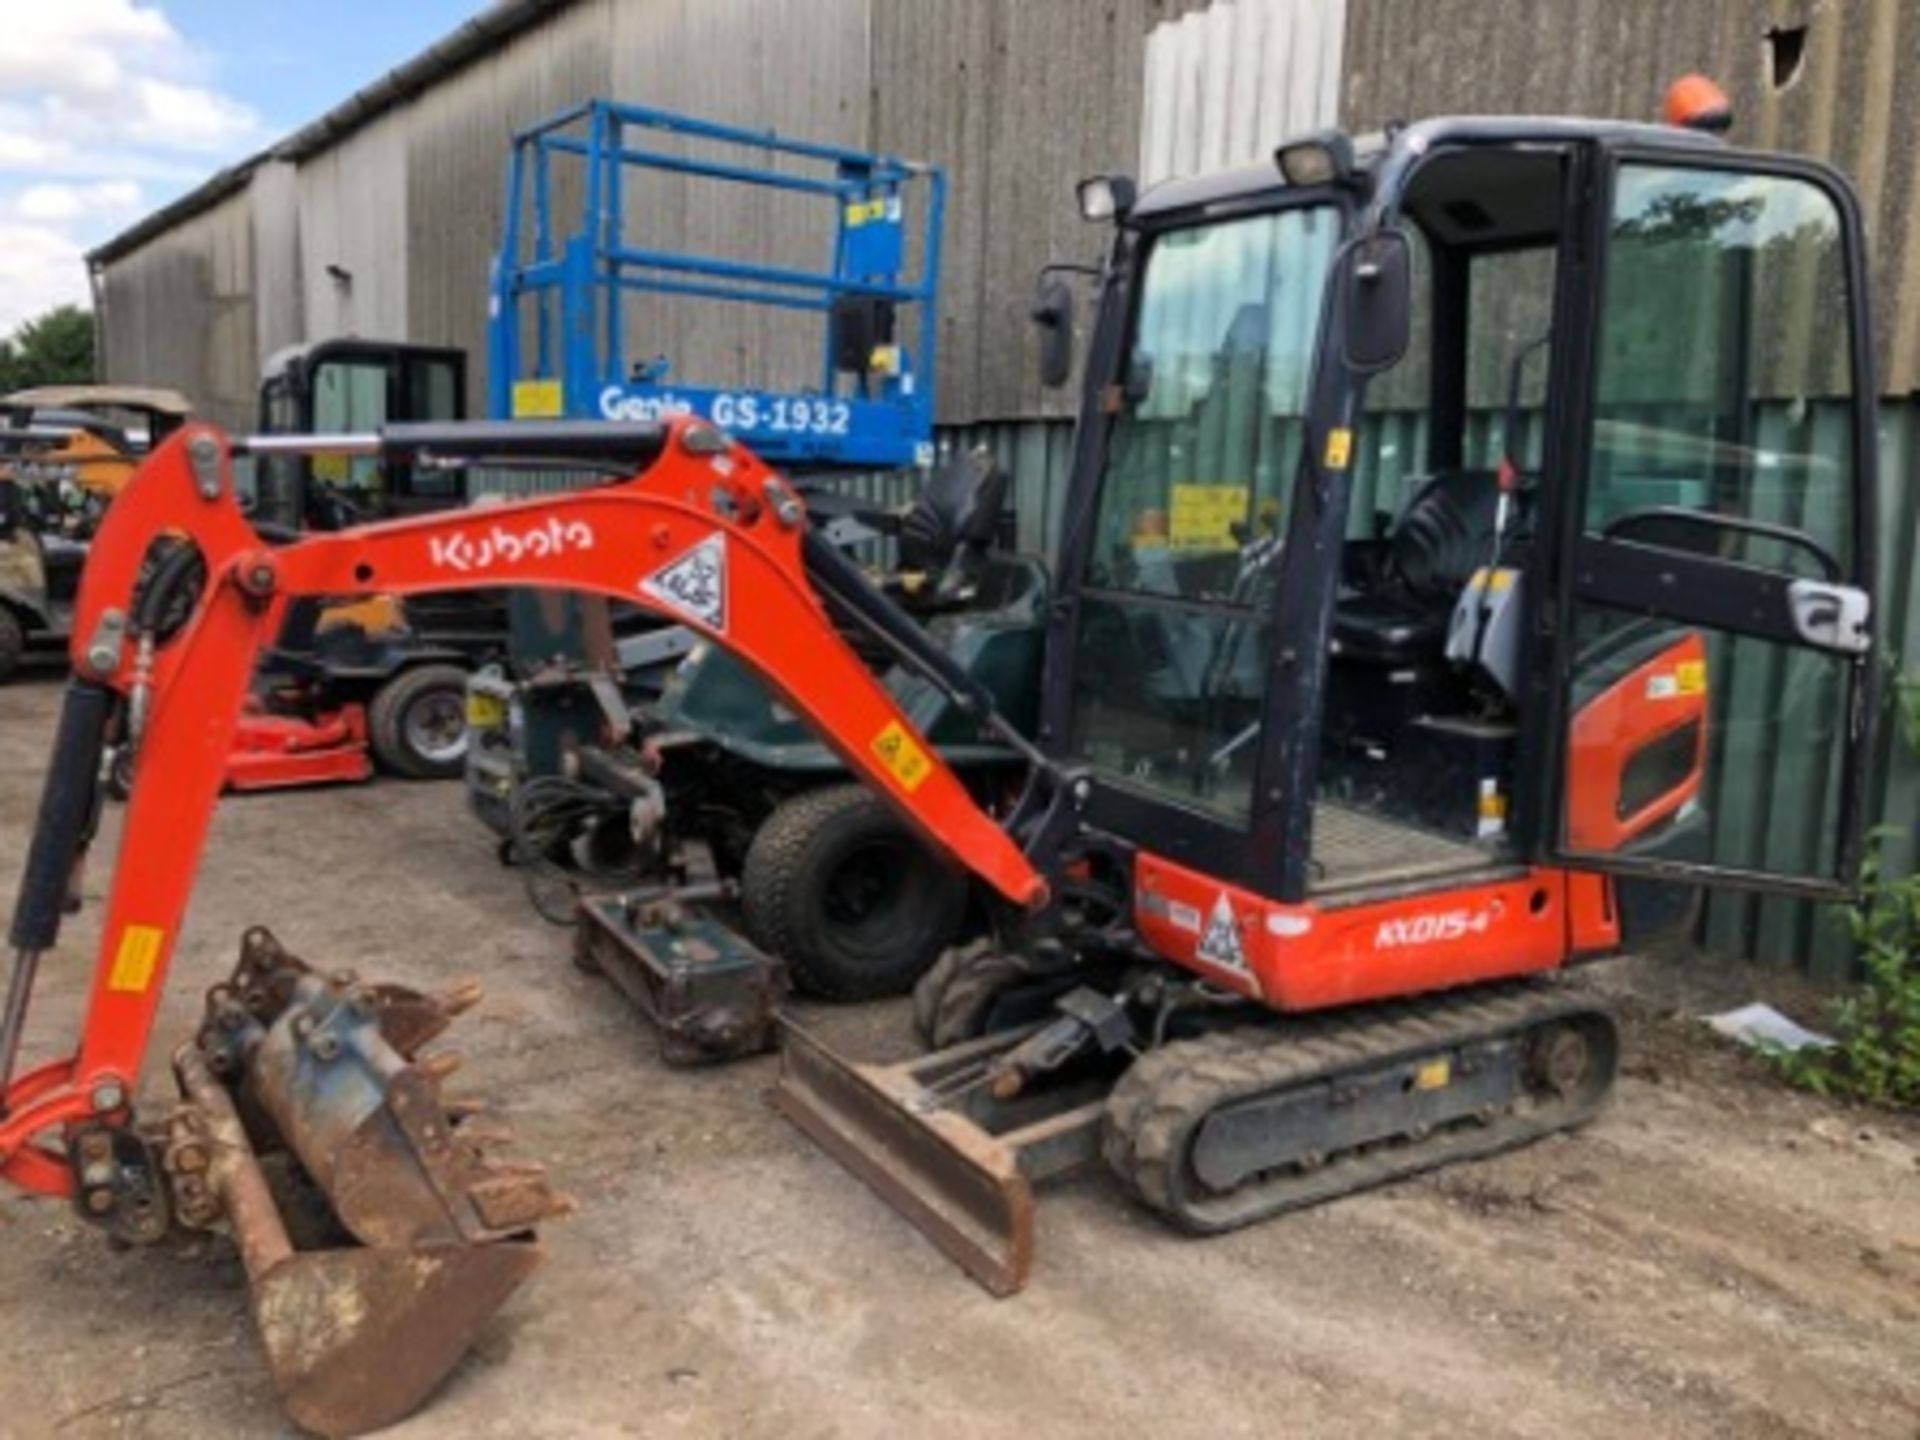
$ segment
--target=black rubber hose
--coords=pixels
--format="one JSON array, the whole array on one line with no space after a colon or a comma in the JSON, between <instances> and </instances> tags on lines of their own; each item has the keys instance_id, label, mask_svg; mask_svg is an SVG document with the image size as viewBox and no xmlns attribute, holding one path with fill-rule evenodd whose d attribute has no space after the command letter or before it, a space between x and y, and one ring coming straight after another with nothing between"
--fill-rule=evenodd
<instances>
[{"instance_id":1,"label":"black rubber hose","mask_svg":"<svg viewBox=\"0 0 1920 1440\"><path fill-rule=\"evenodd\" d=\"M823 596L846 610L856 621L884 639L900 658L946 692L970 719L983 722L996 713L992 693L933 640L922 627L869 584L857 565L816 531L808 530L802 537L802 559L810 581Z\"/></svg>"},{"instance_id":2,"label":"black rubber hose","mask_svg":"<svg viewBox=\"0 0 1920 1440\"><path fill-rule=\"evenodd\" d=\"M90 681L74 680L67 687L25 870L12 918L8 940L17 951L35 952L50 949L56 941L74 865L93 824L105 732L117 697L112 689Z\"/></svg>"},{"instance_id":3,"label":"black rubber hose","mask_svg":"<svg viewBox=\"0 0 1920 1440\"><path fill-rule=\"evenodd\" d=\"M169 607L175 593L201 563L201 556L197 547L188 541L175 544L152 572L136 597L131 618L131 628L136 633L157 632L168 618Z\"/></svg>"}]
</instances>

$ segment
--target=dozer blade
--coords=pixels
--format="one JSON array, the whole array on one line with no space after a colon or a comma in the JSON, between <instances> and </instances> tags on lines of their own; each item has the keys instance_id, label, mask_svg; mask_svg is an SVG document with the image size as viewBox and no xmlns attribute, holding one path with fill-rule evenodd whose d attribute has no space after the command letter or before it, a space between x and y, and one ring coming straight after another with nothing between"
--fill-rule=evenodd
<instances>
[{"instance_id":1,"label":"dozer blade","mask_svg":"<svg viewBox=\"0 0 1920 1440\"><path fill-rule=\"evenodd\" d=\"M783 1021L783 1067L772 1096L775 1107L928 1237L993 1295L1008 1296L1024 1288L1031 1266L1034 1243L1034 1183L1079 1168L1097 1156L1104 1087L1069 1086L1004 1104L972 1080L997 1056L1031 1035L1036 1026L978 1040L895 1065L859 1065L841 1059L793 1021Z\"/></svg>"},{"instance_id":2,"label":"dozer blade","mask_svg":"<svg viewBox=\"0 0 1920 1440\"><path fill-rule=\"evenodd\" d=\"M323 977L283 951L265 930L250 931L232 981L210 992L207 1019L197 1040L175 1053L175 1071L188 1105L176 1122L169 1158L179 1213L186 1224L229 1223L252 1284L252 1306L274 1380L292 1420L322 1436L346 1436L393 1423L417 1408L460 1360L494 1313L542 1258L530 1227L569 1208L537 1167L502 1163L488 1153L499 1140L441 1101L438 1080L450 1066L411 1053L478 997L468 987L438 1001L394 986L364 986L349 974ZM297 1249L279 1204L261 1162L262 1155L283 1148L327 1203L326 1227L342 1244Z\"/></svg>"}]
</instances>

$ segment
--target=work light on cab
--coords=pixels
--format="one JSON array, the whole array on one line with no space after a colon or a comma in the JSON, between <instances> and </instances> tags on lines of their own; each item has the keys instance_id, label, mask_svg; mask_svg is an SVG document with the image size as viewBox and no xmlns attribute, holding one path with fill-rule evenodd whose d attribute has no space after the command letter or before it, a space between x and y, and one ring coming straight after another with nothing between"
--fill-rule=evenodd
<instances>
[{"instance_id":1,"label":"work light on cab","mask_svg":"<svg viewBox=\"0 0 1920 1440\"><path fill-rule=\"evenodd\" d=\"M1330 129L1281 146L1274 153L1275 164L1289 185L1301 188L1344 183L1352 176L1354 163L1351 139L1339 131Z\"/></svg>"}]
</instances>

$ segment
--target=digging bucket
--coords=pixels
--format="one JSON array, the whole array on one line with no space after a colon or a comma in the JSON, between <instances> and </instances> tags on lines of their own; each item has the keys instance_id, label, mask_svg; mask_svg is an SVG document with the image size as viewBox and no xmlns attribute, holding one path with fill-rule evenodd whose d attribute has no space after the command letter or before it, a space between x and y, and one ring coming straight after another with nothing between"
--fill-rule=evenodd
<instances>
[{"instance_id":1,"label":"digging bucket","mask_svg":"<svg viewBox=\"0 0 1920 1440\"><path fill-rule=\"evenodd\" d=\"M282 951L268 932L249 931L233 979L209 992L207 1017L197 1040L175 1052L174 1068L185 1101L169 1151L179 1217L188 1225L228 1224L251 1280L253 1311L274 1381L291 1420L318 1435L347 1437L396 1422L419 1406L464 1356L501 1305L542 1260L531 1227L570 1208L537 1166L502 1161L493 1153L506 1138L439 1096L450 1060L416 1053L478 998L469 987L435 998L396 986L366 986L349 974L324 976Z\"/></svg>"}]
</instances>

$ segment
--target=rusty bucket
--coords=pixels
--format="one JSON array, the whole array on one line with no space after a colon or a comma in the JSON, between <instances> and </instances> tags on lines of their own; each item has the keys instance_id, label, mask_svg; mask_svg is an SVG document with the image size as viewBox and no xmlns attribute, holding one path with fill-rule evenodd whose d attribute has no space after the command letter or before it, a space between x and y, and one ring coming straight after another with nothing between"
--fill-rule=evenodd
<instances>
[{"instance_id":1,"label":"rusty bucket","mask_svg":"<svg viewBox=\"0 0 1920 1440\"><path fill-rule=\"evenodd\" d=\"M291 1420L320 1436L351 1436L394 1423L416 1409L464 1356L500 1306L542 1259L532 1226L571 1207L536 1166L503 1162L492 1153L505 1138L439 1097L448 1059L416 1054L478 997L470 988L441 997L314 972L258 929L248 932L233 979L209 993L207 1018L196 1041L177 1051L173 1065L186 1104L174 1120L166 1153L178 1216L188 1225L229 1227L251 1281L253 1311L274 1381ZM269 1162L325 1201L317 1217L269 1180Z\"/></svg>"}]
</instances>

